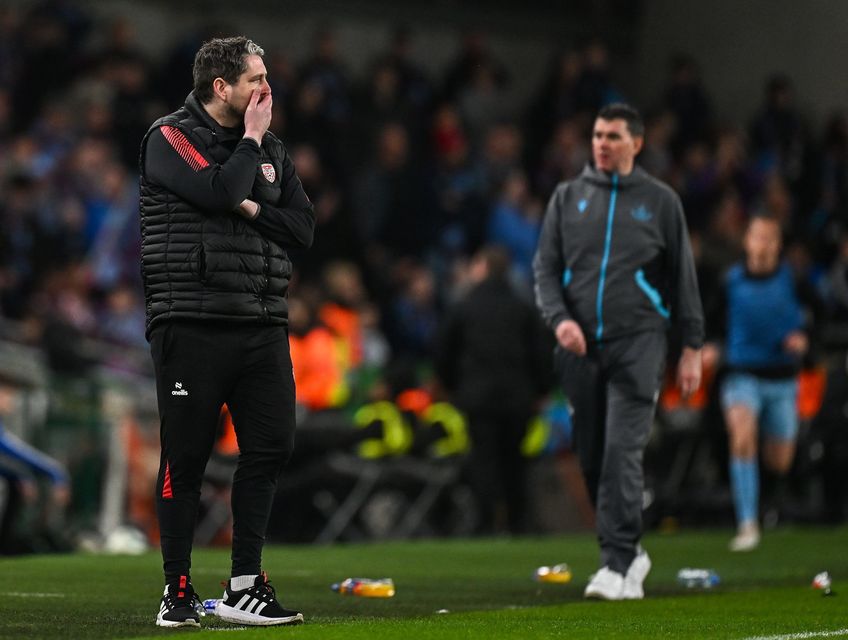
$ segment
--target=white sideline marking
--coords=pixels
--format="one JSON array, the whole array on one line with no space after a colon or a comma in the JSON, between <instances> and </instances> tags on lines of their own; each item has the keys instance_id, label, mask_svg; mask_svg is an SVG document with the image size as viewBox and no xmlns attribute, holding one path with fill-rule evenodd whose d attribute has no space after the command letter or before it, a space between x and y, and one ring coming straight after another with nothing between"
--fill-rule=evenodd
<instances>
[{"instance_id":1,"label":"white sideline marking","mask_svg":"<svg viewBox=\"0 0 848 640\"><path fill-rule=\"evenodd\" d=\"M0 596L40 598L64 598L66 594L62 593L49 593L27 592L2 592Z\"/></svg>"},{"instance_id":2,"label":"white sideline marking","mask_svg":"<svg viewBox=\"0 0 848 640\"><path fill-rule=\"evenodd\" d=\"M790 634L766 636L755 636L746 638L742 640L804 640L810 638L820 638L829 637L848 636L848 627L840 630L812 632L803 632Z\"/></svg>"}]
</instances>

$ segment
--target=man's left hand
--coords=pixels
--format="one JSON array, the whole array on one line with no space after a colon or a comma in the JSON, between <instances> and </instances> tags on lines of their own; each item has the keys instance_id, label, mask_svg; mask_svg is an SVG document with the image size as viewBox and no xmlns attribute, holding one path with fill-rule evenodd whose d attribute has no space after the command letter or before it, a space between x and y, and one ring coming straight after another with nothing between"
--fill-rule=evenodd
<instances>
[{"instance_id":1,"label":"man's left hand","mask_svg":"<svg viewBox=\"0 0 848 640\"><path fill-rule=\"evenodd\" d=\"M258 215L260 206L256 202L249 199L245 199L240 204L235 211L243 217L249 220L255 219Z\"/></svg>"},{"instance_id":2,"label":"man's left hand","mask_svg":"<svg viewBox=\"0 0 848 640\"><path fill-rule=\"evenodd\" d=\"M702 372L701 349L695 349L688 347L684 347L678 364L677 377L677 382L682 395L684 399L689 397L700 387Z\"/></svg>"}]
</instances>

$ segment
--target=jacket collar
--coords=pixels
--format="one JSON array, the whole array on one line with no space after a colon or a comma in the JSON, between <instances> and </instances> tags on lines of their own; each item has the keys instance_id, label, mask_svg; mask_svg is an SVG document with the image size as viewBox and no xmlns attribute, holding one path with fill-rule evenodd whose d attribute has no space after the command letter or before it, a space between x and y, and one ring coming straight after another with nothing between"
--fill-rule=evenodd
<instances>
[{"instance_id":1,"label":"jacket collar","mask_svg":"<svg viewBox=\"0 0 848 640\"><path fill-rule=\"evenodd\" d=\"M597 185L611 188L613 184L613 175L595 168L591 162L586 164L582 173L582 177ZM630 174L624 176L618 175L618 187L623 188L641 183L649 180L649 174L636 164L633 170Z\"/></svg>"},{"instance_id":2,"label":"jacket collar","mask_svg":"<svg viewBox=\"0 0 848 640\"><path fill-rule=\"evenodd\" d=\"M210 129L214 131L219 140L224 140L228 138L234 138L241 137L241 133L238 128L224 128L213 118L209 114L197 98L193 90L187 97L185 101L185 107L189 112L193 116L199 120Z\"/></svg>"}]
</instances>

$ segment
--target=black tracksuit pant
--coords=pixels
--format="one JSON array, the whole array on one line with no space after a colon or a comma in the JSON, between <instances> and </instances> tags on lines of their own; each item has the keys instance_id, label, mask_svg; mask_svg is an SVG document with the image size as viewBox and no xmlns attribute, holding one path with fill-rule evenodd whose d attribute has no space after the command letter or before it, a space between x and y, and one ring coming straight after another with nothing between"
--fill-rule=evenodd
<instances>
[{"instance_id":1,"label":"black tracksuit pant","mask_svg":"<svg viewBox=\"0 0 848 640\"><path fill-rule=\"evenodd\" d=\"M596 510L596 528L601 551L600 564L624 575L636 554L642 530L643 455L650 433L666 357L666 335L658 332L643 332L603 342L601 346L591 345L585 358L558 349L558 368L562 378L564 391L572 406L575 444L590 498Z\"/></svg>"},{"instance_id":2,"label":"black tracksuit pant","mask_svg":"<svg viewBox=\"0 0 848 640\"><path fill-rule=\"evenodd\" d=\"M295 390L286 329L281 326L172 321L155 326L150 335L151 351L155 367L160 423L161 458L156 493L165 579L169 584L189 575L191 550L199 503L202 477L216 438L220 409L226 402L232 415L240 451L231 494L233 521L232 575L260 574L262 548L278 477L293 451L295 426Z\"/></svg>"}]
</instances>

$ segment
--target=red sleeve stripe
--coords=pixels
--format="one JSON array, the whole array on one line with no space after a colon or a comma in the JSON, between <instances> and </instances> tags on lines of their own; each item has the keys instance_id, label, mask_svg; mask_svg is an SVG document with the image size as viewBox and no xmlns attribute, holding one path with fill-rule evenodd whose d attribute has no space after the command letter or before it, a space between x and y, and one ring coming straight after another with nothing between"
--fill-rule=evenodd
<instances>
[{"instance_id":1,"label":"red sleeve stripe","mask_svg":"<svg viewBox=\"0 0 848 640\"><path fill-rule=\"evenodd\" d=\"M166 139L178 153L194 171L199 171L209 165L208 161L203 157L180 130L175 127L169 126L162 126L161 131Z\"/></svg>"}]
</instances>

